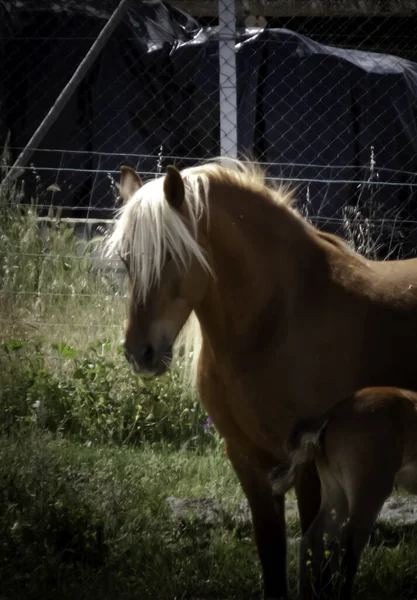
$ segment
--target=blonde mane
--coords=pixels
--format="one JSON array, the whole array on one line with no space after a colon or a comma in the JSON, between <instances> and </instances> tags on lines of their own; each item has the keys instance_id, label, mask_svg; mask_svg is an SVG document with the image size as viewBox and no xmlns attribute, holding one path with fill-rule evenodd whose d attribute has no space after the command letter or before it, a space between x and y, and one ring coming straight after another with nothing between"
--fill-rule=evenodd
<instances>
[{"instance_id":1,"label":"blonde mane","mask_svg":"<svg viewBox=\"0 0 417 600\"><path fill-rule=\"evenodd\" d=\"M229 158L218 158L201 165L189 168L182 171L183 177L189 176L200 176L207 177L210 181L227 184L228 183L258 193L265 195L275 203L292 209L294 202L293 191L281 182L277 183L276 179L267 184L264 170L257 163Z\"/></svg>"},{"instance_id":2,"label":"blonde mane","mask_svg":"<svg viewBox=\"0 0 417 600\"><path fill-rule=\"evenodd\" d=\"M197 242L198 225L202 216L209 213L208 198L210 182L227 183L265 195L272 201L291 208L293 199L289 189L280 185L277 190L266 185L264 171L254 163L230 159L216 159L205 164L185 169L181 173L185 186L185 201L188 211L187 223L180 215L165 199L163 189L164 176L151 180L143 185L125 205L119 210L115 227L106 244L108 256L117 253L123 260L128 260L131 275L138 284L134 286L139 300L145 300L152 286L159 283L165 258L168 253L179 267L185 269L191 258L195 258L209 272L210 268L202 249ZM185 390L195 385L198 362L202 339L200 326L193 312L181 333L175 346L173 362L181 363L182 381Z\"/></svg>"}]
</instances>

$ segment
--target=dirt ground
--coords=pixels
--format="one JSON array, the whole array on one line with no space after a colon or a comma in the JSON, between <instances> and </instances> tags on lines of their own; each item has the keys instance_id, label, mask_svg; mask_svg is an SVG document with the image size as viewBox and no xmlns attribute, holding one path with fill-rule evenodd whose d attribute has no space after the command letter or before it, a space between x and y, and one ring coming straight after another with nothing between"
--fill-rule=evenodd
<instances>
[{"instance_id":1,"label":"dirt ground","mask_svg":"<svg viewBox=\"0 0 417 600\"><path fill-rule=\"evenodd\" d=\"M189 499L170 496L166 499L173 519L183 521L192 520L211 527L224 526L236 527L240 529L251 528L250 514L247 502L243 503L234 511L227 510L220 502L209 498ZM379 521L397 522L403 525L412 525L417 523L417 496L393 494L385 503L379 516ZM295 499L286 499L286 514L289 519L299 517Z\"/></svg>"}]
</instances>

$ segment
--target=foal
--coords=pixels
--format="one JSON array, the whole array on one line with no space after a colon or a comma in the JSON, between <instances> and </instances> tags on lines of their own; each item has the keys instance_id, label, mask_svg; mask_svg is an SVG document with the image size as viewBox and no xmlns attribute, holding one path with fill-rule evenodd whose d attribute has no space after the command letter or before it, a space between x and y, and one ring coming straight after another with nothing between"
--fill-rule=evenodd
<instances>
[{"instance_id":1,"label":"foal","mask_svg":"<svg viewBox=\"0 0 417 600\"><path fill-rule=\"evenodd\" d=\"M321 417L297 422L288 440L291 463L285 468L276 473L277 478L274 482L275 491L281 495L293 485L297 469L304 463L313 460L317 468L321 483L322 499L319 513L302 539L300 553L300 597L304 599L311 598L351 599L353 582L362 552L382 505L392 491L394 484L401 486L411 493L417 494L417 394L403 389L374 387L363 389L347 400L339 402Z\"/></svg>"}]
</instances>

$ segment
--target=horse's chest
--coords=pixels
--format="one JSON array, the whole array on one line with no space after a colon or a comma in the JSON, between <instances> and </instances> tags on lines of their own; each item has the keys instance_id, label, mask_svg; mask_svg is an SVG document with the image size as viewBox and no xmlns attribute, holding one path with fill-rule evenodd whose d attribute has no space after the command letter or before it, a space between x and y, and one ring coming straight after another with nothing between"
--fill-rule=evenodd
<instances>
[{"instance_id":1,"label":"horse's chest","mask_svg":"<svg viewBox=\"0 0 417 600\"><path fill-rule=\"evenodd\" d=\"M259 385L255 393L250 393L251 385L244 386L243 382L232 382L224 381L217 377L207 377L200 383L199 390L202 402L220 434L228 440L233 440L241 445L255 447L273 454L282 454L283 444L289 432L292 421L290 416L285 409L285 404L280 406L280 410L272 409L273 395L267 394Z\"/></svg>"}]
</instances>

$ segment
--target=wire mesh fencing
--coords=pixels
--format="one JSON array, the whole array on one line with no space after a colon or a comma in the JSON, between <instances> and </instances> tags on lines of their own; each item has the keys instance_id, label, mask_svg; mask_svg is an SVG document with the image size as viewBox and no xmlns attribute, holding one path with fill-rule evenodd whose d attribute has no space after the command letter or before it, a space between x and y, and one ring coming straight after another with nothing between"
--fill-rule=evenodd
<instances>
[{"instance_id":1,"label":"wire mesh fencing","mask_svg":"<svg viewBox=\"0 0 417 600\"><path fill-rule=\"evenodd\" d=\"M258 98L255 110L240 111L240 118L252 124L252 129L243 126L239 129L245 137L252 130L252 137L241 141L242 145L254 150L254 154L264 162L272 175L297 184L301 210L318 226L343 236L364 253L374 258L397 258L414 255L416 244L415 230L416 222L415 190L416 154L415 122L417 65L411 60L416 57L411 31L413 19L397 18L332 18L287 17L270 19L269 24L281 28L266 30L243 41L242 46L243 80L257 79Z\"/></svg>"},{"instance_id":2,"label":"wire mesh fencing","mask_svg":"<svg viewBox=\"0 0 417 600\"><path fill-rule=\"evenodd\" d=\"M109 299L120 283L109 275L108 265L97 264L98 249L91 254L84 238L104 234L118 204L117 176L122 163L136 168L145 179L160 174L170 162L182 168L219 155L244 156L260 161L269 178L295 185L299 210L319 227L339 234L371 258L401 258L415 255L417 246L416 164L417 156L416 105L417 89L417 45L414 40L415 19L403 17L315 17L307 15L267 15L245 14L245 4L221 0L211 15L199 19L165 3L135 3L40 144L12 189L2 193L2 281L0 293L5 325L27 323L26 329L69 325L66 332L104 330L102 314L108 315L107 323L120 333L123 309L123 292L117 314L111 312ZM58 2L14 3L0 1L0 49L3 68L0 77L0 143L3 150L1 173L7 172L49 110L116 7L117 1ZM83 224L56 226L46 218L58 213L65 218L83 220ZM30 209L31 226L24 225L17 207ZM93 302L96 317L86 317L87 297Z\"/></svg>"}]
</instances>

